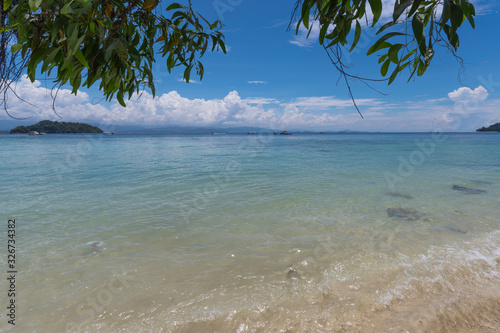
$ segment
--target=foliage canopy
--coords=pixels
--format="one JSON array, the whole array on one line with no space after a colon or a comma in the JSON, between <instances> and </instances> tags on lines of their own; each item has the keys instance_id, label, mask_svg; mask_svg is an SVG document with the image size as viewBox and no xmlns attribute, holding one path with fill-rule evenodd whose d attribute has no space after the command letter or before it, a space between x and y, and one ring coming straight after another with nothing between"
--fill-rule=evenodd
<instances>
[{"instance_id":1,"label":"foliage canopy","mask_svg":"<svg viewBox=\"0 0 500 333\"><path fill-rule=\"evenodd\" d=\"M105 97L109 100L115 96L121 105L125 106L124 98L147 87L155 94L155 88L153 76L153 64L158 53L166 60L166 67L169 72L176 66L185 66L184 79L189 82L193 68L199 77L203 78L204 70L202 63L198 60L210 47L212 51L219 48L225 53L224 37L220 31L222 24L218 21L211 23L193 10L191 4L184 6L178 3L172 3L165 8L168 17L164 16L160 1L154 0L4 0L1 15L0 29L2 36L0 55L0 66L10 66L17 69L8 73L2 73L2 86L0 91L5 93L12 81L17 80L23 67L26 67L28 77L34 82L37 70L55 77L54 81L60 85L69 82L75 94L80 86L90 87L98 81Z\"/></svg>"},{"instance_id":2,"label":"foliage canopy","mask_svg":"<svg viewBox=\"0 0 500 333\"><path fill-rule=\"evenodd\" d=\"M153 66L157 53L162 56L169 72L175 67L184 66L184 79L189 82L193 69L201 79L204 74L203 64L198 60L208 50L220 49L226 53L221 21L210 22L192 9L191 2L186 6L168 1L169 5L163 11L160 0L3 0L0 10L0 93L4 94L3 102L6 110L6 92L11 89L10 84L19 78L23 70L27 70L28 77L34 82L37 73L48 73L58 86L69 82L75 94L81 86L90 87L97 83L108 101L115 96L120 104L125 106L125 98L146 88L155 93ZM434 57L436 45L448 47L454 55L459 45L458 30L466 19L474 29L475 8L468 0L395 0L391 19L380 27L376 34L380 36L370 47L367 54L379 53L380 74L391 84L400 72L409 68L409 78L424 75ZM381 20L383 8L382 0L296 0L290 26L295 23L296 33L303 27L311 32L314 25L319 25L319 43L324 47L333 63L344 77L349 88L348 77L361 78L347 74L342 58L343 47L350 44L350 53L355 49L361 37L364 25L373 27Z\"/></svg>"},{"instance_id":3,"label":"foliage canopy","mask_svg":"<svg viewBox=\"0 0 500 333\"><path fill-rule=\"evenodd\" d=\"M396 0L392 13L392 19L382 25L375 34L380 36L368 50L367 55L382 51L379 57L380 70L382 77L387 75L392 64L392 72L389 77L388 84L392 83L398 74L407 67L411 69L409 80L413 77L415 73L419 76L423 75L430 65L435 53L435 46L439 45L447 47L454 53L459 46L459 37L457 31L466 19L474 29L475 7L467 0ZM354 28L354 35L349 52L354 50L361 37L363 20L373 28L380 20L383 10L382 0L296 0L294 13L298 20L296 24L296 34L302 26L311 31L315 23L319 25L319 43L334 56L332 60L342 73L345 67L342 63L340 46L345 46L349 44L348 36ZM367 10L371 9L371 18Z\"/></svg>"}]
</instances>

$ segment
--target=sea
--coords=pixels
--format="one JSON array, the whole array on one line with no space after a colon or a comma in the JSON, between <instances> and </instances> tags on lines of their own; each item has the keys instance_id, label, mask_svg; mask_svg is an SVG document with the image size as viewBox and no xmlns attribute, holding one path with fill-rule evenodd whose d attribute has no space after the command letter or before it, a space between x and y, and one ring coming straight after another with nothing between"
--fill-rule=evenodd
<instances>
[{"instance_id":1,"label":"sea","mask_svg":"<svg viewBox=\"0 0 500 333\"><path fill-rule=\"evenodd\" d=\"M392 332L500 332L500 133L430 133L295 133L291 135L254 134L94 134L0 135L0 203L1 233L0 332Z\"/></svg>"}]
</instances>

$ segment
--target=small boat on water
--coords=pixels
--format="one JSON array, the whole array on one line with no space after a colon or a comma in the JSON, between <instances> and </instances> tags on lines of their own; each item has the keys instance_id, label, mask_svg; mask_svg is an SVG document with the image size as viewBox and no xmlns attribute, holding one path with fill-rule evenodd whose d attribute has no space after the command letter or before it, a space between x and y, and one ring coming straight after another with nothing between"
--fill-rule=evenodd
<instances>
[{"instance_id":1,"label":"small boat on water","mask_svg":"<svg viewBox=\"0 0 500 333\"><path fill-rule=\"evenodd\" d=\"M39 135L39 132L35 131L30 131L29 130L28 135Z\"/></svg>"},{"instance_id":2,"label":"small boat on water","mask_svg":"<svg viewBox=\"0 0 500 333\"><path fill-rule=\"evenodd\" d=\"M276 135L280 132L277 131L273 131L273 134Z\"/></svg>"},{"instance_id":3,"label":"small boat on water","mask_svg":"<svg viewBox=\"0 0 500 333\"><path fill-rule=\"evenodd\" d=\"M254 131L250 131L246 134L256 134L258 133Z\"/></svg>"},{"instance_id":4,"label":"small boat on water","mask_svg":"<svg viewBox=\"0 0 500 333\"><path fill-rule=\"evenodd\" d=\"M280 135L292 135L292 133L290 132L288 132L285 130L281 132Z\"/></svg>"}]
</instances>

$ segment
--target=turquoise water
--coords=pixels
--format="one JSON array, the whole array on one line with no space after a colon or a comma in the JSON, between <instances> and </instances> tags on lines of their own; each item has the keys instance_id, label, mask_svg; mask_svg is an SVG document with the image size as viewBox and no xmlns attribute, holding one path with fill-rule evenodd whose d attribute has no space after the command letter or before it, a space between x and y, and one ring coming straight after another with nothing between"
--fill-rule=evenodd
<instances>
[{"instance_id":1,"label":"turquoise water","mask_svg":"<svg viewBox=\"0 0 500 333\"><path fill-rule=\"evenodd\" d=\"M441 134L422 133L416 134L240 135L50 135L40 136L0 135L1 220L16 219L18 309L15 329L4 318L0 324L1 332L333 332L397 332L467 331L468 327L500 329L500 134ZM395 210L410 217L389 216L388 209ZM485 191L478 194L465 193L464 188ZM5 278L0 289L8 291Z\"/></svg>"}]
</instances>

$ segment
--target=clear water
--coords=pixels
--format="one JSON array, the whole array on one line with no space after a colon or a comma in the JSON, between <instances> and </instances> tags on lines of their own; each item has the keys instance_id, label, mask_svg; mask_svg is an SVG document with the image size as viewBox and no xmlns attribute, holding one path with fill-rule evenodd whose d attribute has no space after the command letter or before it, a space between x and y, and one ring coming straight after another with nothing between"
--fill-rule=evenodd
<instances>
[{"instance_id":1,"label":"clear water","mask_svg":"<svg viewBox=\"0 0 500 333\"><path fill-rule=\"evenodd\" d=\"M0 136L0 196L2 220L15 219L17 224L17 326L8 325L5 314L0 324L0 332L420 332L500 331L500 134L419 134L360 134L269 136L251 135L90 135ZM405 209L410 218L389 216L388 209ZM452 189L454 185L486 192L474 194ZM2 300L8 288L6 278L0 284Z\"/></svg>"}]
</instances>

